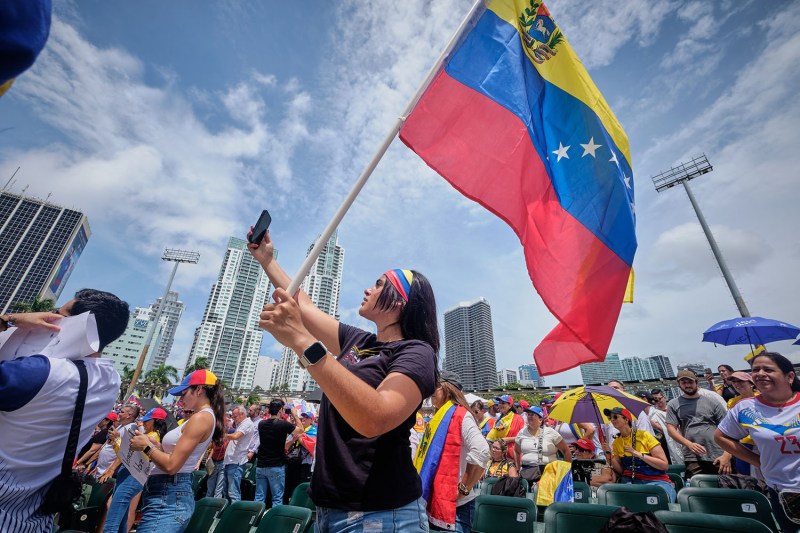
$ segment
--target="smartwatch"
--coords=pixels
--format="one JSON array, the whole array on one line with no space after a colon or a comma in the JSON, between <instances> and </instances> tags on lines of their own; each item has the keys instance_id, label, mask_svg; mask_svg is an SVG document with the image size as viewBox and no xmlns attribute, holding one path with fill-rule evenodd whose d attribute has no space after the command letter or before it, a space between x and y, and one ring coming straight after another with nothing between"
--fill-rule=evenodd
<instances>
[{"instance_id":1,"label":"smartwatch","mask_svg":"<svg viewBox=\"0 0 800 533\"><path fill-rule=\"evenodd\" d=\"M317 341L305 349L299 360L300 366L304 369L319 362L328 352L328 350L322 342Z\"/></svg>"}]
</instances>

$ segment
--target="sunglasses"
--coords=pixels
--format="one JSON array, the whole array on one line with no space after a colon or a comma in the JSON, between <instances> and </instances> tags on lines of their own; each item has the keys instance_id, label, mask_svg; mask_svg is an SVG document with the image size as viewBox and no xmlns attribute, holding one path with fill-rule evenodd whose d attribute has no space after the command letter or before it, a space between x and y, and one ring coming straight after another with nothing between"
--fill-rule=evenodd
<instances>
[{"instance_id":1,"label":"sunglasses","mask_svg":"<svg viewBox=\"0 0 800 533\"><path fill-rule=\"evenodd\" d=\"M609 418L613 420L618 419L625 419L627 420L624 416L615 414L611 414Z\"/></svg>"},{"instance_id":2,"label":"sunglasses","mask_svg":"<svg viewBox=\"0 0 800 533\"><path fill-rule=\"evenodd\" d=\"M184 414L194 414L195 412L194 410L186 409L182 412L184 412Z\"/></svg>"}]
</instances>

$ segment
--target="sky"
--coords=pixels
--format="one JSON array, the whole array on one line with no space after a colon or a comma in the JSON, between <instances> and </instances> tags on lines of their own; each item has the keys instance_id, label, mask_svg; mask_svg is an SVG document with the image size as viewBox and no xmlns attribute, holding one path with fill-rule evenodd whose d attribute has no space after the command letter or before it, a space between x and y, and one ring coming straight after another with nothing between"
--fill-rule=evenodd
<instances>
[{"instance_id":1,"label":"sky","mask_svg":"<svg viewBox=\"0 0 800 533\"><path fill-rule=\"evenodd\" d=\"M0 178L4 182L21 166L11 189L85 212L93 233L61 297L87 286L112 291L134 306L147 306L163 293L170 266L159 259L165 247L197 250L202 257L197 265L181 265L173 285L186 305L169 362L183 366L230 236L244 236L263 208L273 214L271 233L285 270L294 272L400 114L471 4L468 0L437 0L306 2L55 0L51 36L39 59L0 100ZM675 187L657 195L650 177L704 152L715 169L690 183L752 314L800 324L798 177L800 153L796 146L800 116L800 3L786 0L640 0L612 1L550 0L551 13L609 103L630 139L636 190L637 238L635 303L624 305L609 351L624 357L664 354L673 361L744 367L745 348L702 344L702 332L715 323L738 315L684 190ZM512 230L489 212L459 194L398 140L393 143L339 228L339 241L346 251L340 310L342 321L367 327L357 313L365 288L389 268L415 268L431 279L440 312L483 296L491 304L498 370L532 362L533 349L556 323L531 285L520 244ZM580 384L578 369L547 378L549 384ZM782 341L768 346L800 361L798 347ZM261 354L280 357L280 346L267 333Z\"/></svg>"}]
</instances>

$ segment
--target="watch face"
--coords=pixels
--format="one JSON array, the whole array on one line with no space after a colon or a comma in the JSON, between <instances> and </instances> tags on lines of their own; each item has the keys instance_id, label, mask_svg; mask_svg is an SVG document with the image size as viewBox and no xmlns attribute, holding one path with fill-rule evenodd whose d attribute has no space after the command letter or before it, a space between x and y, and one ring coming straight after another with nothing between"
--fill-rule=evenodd
<instances>
[{"instance_id":1,"label":"watch face","mask_svg":"<svg viewBox=\"0 0 800 533\"><path fill-rule=\"evenodd\" d=\"M304 351L304 357L308 360L309 364L314 364L321 360L327 353L327 349L321 342L317 341Z\"/></svg>"}]
</instances>

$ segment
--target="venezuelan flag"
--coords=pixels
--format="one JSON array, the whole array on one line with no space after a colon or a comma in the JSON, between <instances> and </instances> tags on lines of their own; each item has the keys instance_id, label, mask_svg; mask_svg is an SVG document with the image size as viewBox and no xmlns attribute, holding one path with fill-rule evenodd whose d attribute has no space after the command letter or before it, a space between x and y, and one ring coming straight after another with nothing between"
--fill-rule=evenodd
<instances>
[{"instance_id":1,"label":"venezuelan flag","mask_svg":"<svg viewBox=\"0 0 800 533\"><path fill-rule=\"evenodd\" d=\"M547 506L555 502L570 502L574 501L574 486L571 471L571 464L564 461L558 460L546 465L539 482L539 486L537 492L536 504L539 506Z\"/></svg>"},{"instance_id":2,"label":"venezuelan flag","mask_svg":"<svg viewBox=\"0 0 800 533\"><path fill-rule=\"evenodd\" d=\"M533 284L559 323L533 352L541 375L549 375L589 362L602 361L607 353L629 280L636 247L634 197L629 143L624 131L541 0L493 0L480 7L467 32L408 117L401 131L401 140L463 194L484 206L509 224L523 243L527 267Z\"/></svg>"}]
</instances>

